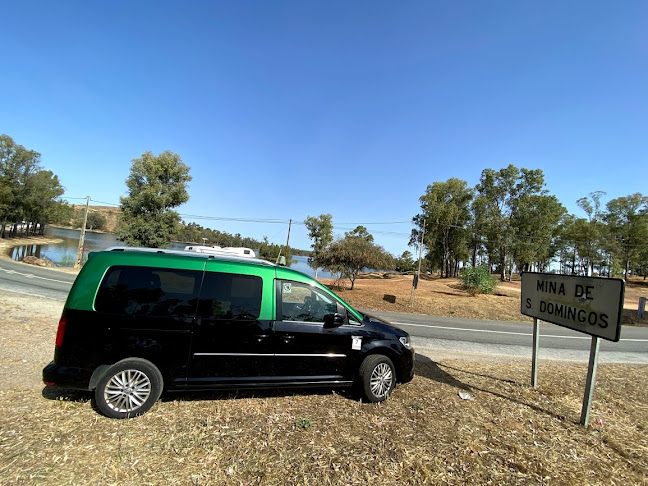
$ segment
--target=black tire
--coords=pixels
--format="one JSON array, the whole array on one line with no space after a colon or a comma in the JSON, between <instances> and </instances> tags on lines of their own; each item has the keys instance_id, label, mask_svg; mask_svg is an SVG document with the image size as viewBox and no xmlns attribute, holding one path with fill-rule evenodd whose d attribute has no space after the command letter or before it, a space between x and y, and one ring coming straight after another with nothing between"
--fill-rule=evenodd
<instances>
[{"instance_id":1,"label":"black tire","mask_svg":"<svg viewBox=\"0 0 648 486\"><path fill-rule=\"evenodd\" d=\"M163 387L163 378L157 367L148 361L137 358L130 358L121 361L108 368L99 381L95 390L95 396L96 404L101 413L110 418L122 419L131 418L141 415L148 411L159 398Z\"/></svg>"},{"instance_id":2,"label":"black tire","mask_svg":"<svg viewBox=\"0 0 648 486\"><path fill-rule=\"evenodd\" d=\"M360 385L363 397L372 404L386 400L396 386L396 375L395 368L391 360L387 356L377 354L367 356L363 361L360 367L359 372Z\"/></svg>"}]
</instances>

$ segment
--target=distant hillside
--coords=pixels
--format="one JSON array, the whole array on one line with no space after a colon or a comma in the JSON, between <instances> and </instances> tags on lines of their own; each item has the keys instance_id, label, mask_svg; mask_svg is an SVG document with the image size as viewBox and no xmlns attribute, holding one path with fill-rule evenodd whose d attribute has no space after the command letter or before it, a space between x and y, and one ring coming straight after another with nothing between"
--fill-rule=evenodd
<instances>
[{"instance_id":1,"label":"distant hillside","mask_svg":"<svg viewBox=\"0 0 648 486\"><path fill-rule=\"evenodd\" d=\"M102 231L109 233L115 233L117 228L118 220L121 210L119 207L103 206L91 206L89 208L89 213L93 212L102 214L106 219L106 226ZM82 215L85 210L85 204L73 204L72 206L76 214ZM79 227L83 226L83 221L80 221Z\"/></svg>"}]
</instances>

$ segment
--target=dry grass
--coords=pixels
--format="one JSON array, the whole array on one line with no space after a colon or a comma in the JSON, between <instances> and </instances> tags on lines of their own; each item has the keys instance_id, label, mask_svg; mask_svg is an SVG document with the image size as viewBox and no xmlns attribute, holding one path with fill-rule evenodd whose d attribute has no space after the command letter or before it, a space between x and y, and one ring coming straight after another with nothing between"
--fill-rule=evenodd
<instances>
[{"instance_id":1,"label":"dry grass","mask_svg":"<svg viewBox=\"0 0 648 486\"><path fill-rule=\"evenodd\" d=\"M234 396L211 394L187 394L160 402L147 414L135 420L117 421L100 417L84 399L58 400L18 390L3 391L0 395L1 452L0 475L6 484L358 484L514 484L545 483L568 484L645 484L648 465L646 367L601 366L592 418L603 423L586 429L578 425L586 366L553 364L542 366L539 391L528 387L528 363L480 363L461 361L436 362L425 359L417 365L417 376L412 383L399 387L385 404L367 406L340 394L241 394ZM313 425L309 430L300 429L297 424L305 418ZM471 393L473 401L461 400L459 392Z\"/></svg>"},{"instance_id":2,"label":"dry grass","mask_svg":"<svg viewBox=\"0 0 648 486\"><path fill-rule=\"evenodd\" d=\"M520 280L516 280L499 284L493 295L484 295L470 296L467 292L462 290L459 279L444 279L426 276L420 280L415 295L415 305L413 309L409 307L412 285L412 275L388 275L372 274L355 281L354 291L349 290L348 281L342 281L343 287L336 286L334 280L322 280L351 305L357 309L375 310L478 319L531 322L532 319L520 313ZM648 313L640 323L637 319L637 307L640 296L648 298L648 282L640 279L633 279L626 285L624 308L621 322L626 325L648 325Z\"/></svg>"},{"instance_id":3,"label":"dry grass","mask_svg":"<svg viewBox=\"0 0 648 486\"><path fill-rule=\"evenodd\" d=\"M541 362L538 391L530 388L530 361L436 359L429 350L418 356L415 381L397 388L388 401L378 405L362 404L347 395L328 391L299 393L290 391L229 394L167 394L148 414L134 420L120 421L103 418L94 410L88 396L43 389L39 372L51 357L60 303L40 299L10 298L5 294L0 300L0 384L0 484L198 484L202 485L451 484L647 484L644 471L648 470L648 366L600 365L590 428L578 426L587 365ZM473 400L461 400L459 392L471 393Z\"/></svg>"}]
</instances>

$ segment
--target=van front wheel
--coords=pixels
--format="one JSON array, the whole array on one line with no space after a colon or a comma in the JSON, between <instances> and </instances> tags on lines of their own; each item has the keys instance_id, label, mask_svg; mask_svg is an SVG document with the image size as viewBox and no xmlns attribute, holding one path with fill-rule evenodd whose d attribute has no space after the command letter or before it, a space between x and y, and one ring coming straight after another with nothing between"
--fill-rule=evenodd
<instances>
[{"instance_id":1,"label":"van front wheel","mask_svg":"<svg viewBox=\"0 0 648 486\"><path fill-rule=\"evenodd\" d=\"M374 403L386 400L395 387L396 383L396 377L394 365L388 357L376 354L367 356L361 364L359 372L360 384L365 398L370 402Z\"/></svg>"},{"instance_id":2,"label":"van front wheel","mask_svg":"<svg viewBox=\"0 0 648 486\"><path fill-rule=\"evenodd\" d=\"M119 419L132 418L143 414L149 410L158 399L163 387L163 379L159 370L150 362L142 359L130 358L121 361L112 366L107 370L99 381L95 390L95 398L98 409L107 417Z\"/></svg>"}]
</instances>

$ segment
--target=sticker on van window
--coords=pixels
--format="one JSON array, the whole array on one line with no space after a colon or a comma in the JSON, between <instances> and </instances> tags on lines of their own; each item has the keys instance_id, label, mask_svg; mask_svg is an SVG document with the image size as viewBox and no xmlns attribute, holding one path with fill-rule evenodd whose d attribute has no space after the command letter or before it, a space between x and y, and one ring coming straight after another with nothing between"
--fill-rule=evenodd
<instances>
[{"instance_id":1,"label":"sticker on van window","mask_svg":"<svg viewBox=\"0 0 648 486\"><path fill-rule=\"evenodd\" d=\"M362 337L360 336L352 336L352 350L361 350L362 342Z\"/></svg>"},{"instance_id":2,"label":"sticker on van window","mask_svg":"<svg viewBox=\"0 0 648 486\"><path fill-rule=\"evenodd\" d=\"M290 294L292 291L292 284L290 283L283 283L283 293L288 294Z\"/></svg>"}]
</instances>

